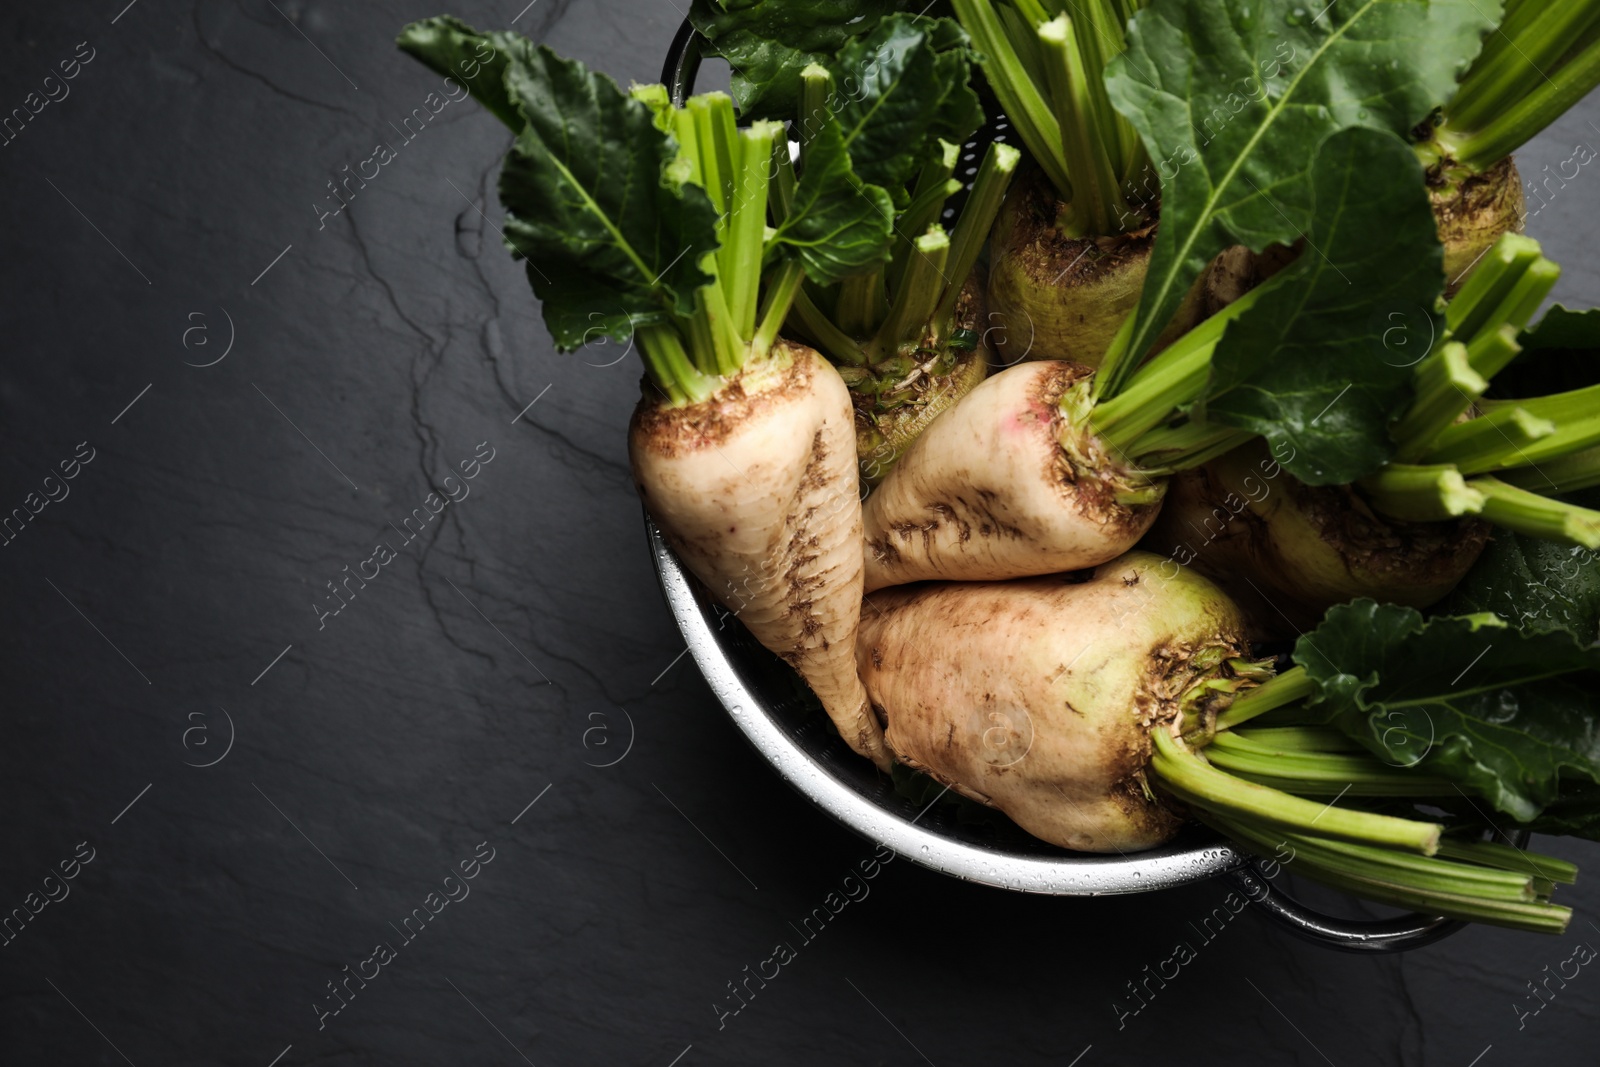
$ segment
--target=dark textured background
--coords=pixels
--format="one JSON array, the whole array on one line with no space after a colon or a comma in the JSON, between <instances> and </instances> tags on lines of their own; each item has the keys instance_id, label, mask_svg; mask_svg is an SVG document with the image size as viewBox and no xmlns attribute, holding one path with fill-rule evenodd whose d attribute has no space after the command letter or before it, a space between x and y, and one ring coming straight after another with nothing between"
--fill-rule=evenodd
<instances>
[{"instance_id":1,"label":"dark textured background","mask_svg":"<svg viewBox=\"0 0 1600 1067\"><path fill-rule=\"evenodd\" d=\"M1309 948L1247 911L1207 945L1189 927L1224 897L1220 882L1142 898L1038 899L959 883L899 861L722 1030L712 1005L871 849L811 809L747 748L687 661L654 581L625 464L624 428L639 370L615 348L554 358L520 270L499 247L492 179L509 134L472 103L451 103L324 229L313 205L441 82L390 46L397 28L433 4L275 0L100 0L5 8L0 112L8 112L86 40L95 58L1 155L0 511L17 506L85 439L96 457L0 555L5 596L1 910L10 911L85 840L96 857L0 954L0 1062L7 1064L596 1064L1041 1064L1213 1063L1445 1065L1593 1064L1600 974L1585 970L1519 1030L1515 1007L1541 969L1600 939L1600 896L1590 884L1566 895L1578 916L1561 939L1477 929L1405 958L1356 958ZM515 26L622 79L653 80L681 13L672 0L535 0ZM441 517L321 630L312 604L483 442L496 455ZM323 1030L313 1005L448 874L486 840L494 861ZM1567 269L1562 296L1595 301L1600 174L1591 163L1529 225ZM1119 1031L1112 999L1183 939L1199 956ZM1593 97L1522 156L1530 173L1600 139ZM511 24L526 0L463 0L457 13L484 27ZM1544 841L1551 851L1600 868L1596 847Z\"/></svg>"}]
</instances>

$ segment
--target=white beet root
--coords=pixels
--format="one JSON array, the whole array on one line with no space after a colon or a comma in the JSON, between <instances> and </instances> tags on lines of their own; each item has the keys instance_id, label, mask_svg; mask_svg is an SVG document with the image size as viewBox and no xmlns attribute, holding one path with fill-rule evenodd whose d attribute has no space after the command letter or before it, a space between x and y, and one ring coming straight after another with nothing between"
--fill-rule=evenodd
<instances>
[{"instance_id":1,"label":"white beet root","mask_svg":"<svg viewBox=\"0 0 1600 1067\"><path fill-rule=\"evenodd\" d=\"M862 595L861 516L857 480L854 416L849 393L839 375L811 348L779 340L770 359L746 368L707 401L673 408L646 396L637 408L630 429L630 454L636 483L646 507L679 557L719 602L731 610L762 645L786 661L805 679L851 748L887 769L890 758L854 666L854 642Z\"/></svg>"},{"instance_id":2,"label":"white beet root","mask_svg":"<svg viewBox=\"0 0 1600 1067\"><path fill-rule=\"evenodd\" d=\"M1059 846L1093 852L1129 851L1161 845L1176 832L1182 818L1146 787L1152 730L1173 728L1186 708L1203 722L1230 699L1204 685L1229 676L1231 659L1244 655L1243 620L1237 608L1209 581L1148 553L1134 552L1098 568L1086 581L1058 575L1001 583L933 584L874 593L863 611L857 649L860 673L875 707L887 718L887 739L897 758L972 799L1001 810L1029 833Z\"/></svg>"},{"instance_id":3,"label":"white beet root","mask_svg":"<svg viewBox=\"0 0 1600 1067\"><path fill-rule=\"evenodd\" d=\"M1086 368L1062 361L1020 363L987 379L922 432L881 485L868 496L864 510L867 591L922 580L996 580L1084 569L1117 557L1136 543L1155 518L1160 504L1118 504L1120 465L1102 453L1086 428L1068 426L1058 404L1067 387L1090 373ZM1064 436L1077 444L1082 461L1075 461L1061 445Z\"/></svg>"}]
</instances>

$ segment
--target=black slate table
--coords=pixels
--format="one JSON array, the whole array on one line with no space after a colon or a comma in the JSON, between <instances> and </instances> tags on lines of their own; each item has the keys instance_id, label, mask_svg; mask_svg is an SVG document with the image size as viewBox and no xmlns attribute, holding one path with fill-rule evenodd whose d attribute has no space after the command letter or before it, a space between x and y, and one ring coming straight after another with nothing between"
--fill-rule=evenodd
<instances>
[{"instance_id":1,"label":"black slate table","mask_svg":"<svg viewBox=\"0 0 1600 1067\"><path fill-rule=\"evenodd\" d=\"M1600 938L1600 892L1580 884L1570 933L1554 939L1478 928L1406 957L1337 956L1299 943L1249 910L1205 925L1228 893L1221 882L1128 899L1044 899L963 884L897 860L808 942L792 931L873 849L811 809L747 748L688 661L653 580L623 446L639 368L618 346L556 357L519 268L501 249L493 182L508 133L391 46L396 30L431 4L292 0L78 0L7 9L0 113L46 101L0 148L4 360L0 367L0 511L39 510L0 543L5 605L0 912L27 911L0 944L0 1062L7 1064L267 1065L1076 1064L1593 1064L1600 975L1586 969L1536 1002L1529 989ZM478 26L512 26L624 79L654 80L686 0L465 0L456 11ZM1600 173L1587 146L1600 144L1600 101L1591 98L1522 154L1524 170L1549 191L1528 228L1567 269L1558 295L1581 304L1600 297ZM770 982L748 982L782 941L797 950ZM1600 870L1600 849L1561 841L1549 849Z\"/></svg>"}]
</instances>

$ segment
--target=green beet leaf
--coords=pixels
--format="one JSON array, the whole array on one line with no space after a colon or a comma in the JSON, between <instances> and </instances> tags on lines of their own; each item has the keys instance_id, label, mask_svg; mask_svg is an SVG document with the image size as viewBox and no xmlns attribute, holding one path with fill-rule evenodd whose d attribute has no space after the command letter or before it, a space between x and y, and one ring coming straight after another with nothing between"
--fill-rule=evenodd
<instances>
[{"instance_id":1,"label":"green beet leaf","mask_svg":"<svg viewBox=\"0 0 1600 1067\"><path fill-rule=\"evenodd\" d=\"M1290 473L1310 485L1346 484L1375 470L1394 454L1387 427L1412 402L1415 358L1444 326L1434 307L1443 287L1442 253L1420 163L1409 146L1391 134L1354 128L1331 135L1314 155L1310 220L1302 252L1253 307L1229 326L1215 352L1203 411L1207 420L1263 434Z\"/></svg>"},{"instance_id":2,"label":"green beet leaf","mask_svg":"<svg viewBox=\"0 0 1600 1067\"><path fill-rule=\"evenodd\" d=\"M1493 395L1497 397L1531 397L1588 387L1600 381L1600 307L1577 311L1558 304L1548 309L1540 321L1522 333L1518 339L1523 354L1493 379Z\"/></svg>"},{"instance_id":3,"label":"green beet leaf","mask_svg":"<svg viewBox=\"0 0 1600 1067\"><path fill-rule=\"evenodd\" d=\"M1592 840L1600 840L1600 788L1590 783L1563 781L1560 798L1528 823L1518 827L1538 833L1586 838Z\"/></svg>"},{"instance_id":4,"label":"green beet leaf","mask_svg":"<svg viewBox=\"0 0 1600 1067\"><path fill-rule=\"evenodd\" d=\"M1600 554L1575 546L1539 539L1503 530L1497 532L1486 550L1450 597L1435 609L1439 615L1462 615L1490 612L1515 628L1536 632L1562 630L1584 645L1600 641Z\"/></svg>"},{"instance_id":5,"label":"green beet leaf","mask_svg":"<svg viewBox=\"0 0 1600 1067\"><path fill-rule=\"evenodd\" d=\"M437 72L458 81L488 110L514 131L522 130L524 120L503 80L509 56L521 53L527 46L526 39L517 34L503 32L481 33L454 16L440 16L411 23L404 28L396 40L400 48Z\"/></svg>"},{"instance_id":6,"label":"green beet leaf","mask_svg":"<svg viewBox=\"0 0 1600 1067\"><path fill-rule=\"evenodd\" d=\"M513 253L529 259L529 278L557 347L568 351L602 335L623 341L639 326L666 321L670 314L688 315L694 309L694 290L711 279L700 267L702 256L717 249L716 212L703 189L675 180L668 166L677 158L677 143L657 126L651 107L623 92L610 78L527 41L506 67L504 82L527 120L503 166L498 189L506 211L505 238Z\"/></svg>"},{"instance_id":7,"label":"green beet leaf","mask_svg":"<svg viewBox=\"0 0 1600 1067\"><path fill-rule=\"evenodd\" d=\"M1600 681L1600 647L1580 644L1565 632L1516 630L1490 615L1425 619L1413 609L1360 600L1331 608L1320 627L1299 639L1294 656L1313 678L1312 712L1349 735L1386 762L1452 781L1466 797L1478 796L1519 823L1530 823L1548 809L1559 813L1564 796L1574 803L1600 782L1600 718L1593 714L1594 694Z\"/></svg>"},{"instance_id":8,"label":"green beet leaf","mask_svg":"<svg viewBox=\"0 0 1600 1067\"><path fill-rule=\"evenodd\" d=\"M806 151L805 166L787 216L768 246L796 254L811 282L825 286L888 260L893 234L894 205L891 196L881 187L861 182L853 170L851 158L838 125L830 122L819 129Z\"/></svg>"},{"instance_id":9,"label":"green beet leaf","mask_svg":"<svg viewBox=\"0 0 1600 1067\"><path fill-rule=\"evenodd\" d=\"M762 118L786 121L794 118L799 106L799 73L811 63L830 65L851 39L874 30L883 18L898 11L923 12L927 5L909 0L694 0L688 18L708 42L708 52L724 59L732 69L731 90L744 118Z\"/></svg>"},{"instance_id":10,"label":"green beet leaf","mask_svg":"<svg viewBox=\"0 0 1600 1067\"><path fill-rule=\"evenodd\" d=\"M661 128L650 105L623 92L611 79L512 33L482 34L456 19L439 18L409 25L400 37L401 47L435 69L462 79L477 100L519 133L500 176L499 193L506 212L504 238L514 255L528 260L528 275L557 348L568 351L604 337L623 342L640 326L692 313L695 289L711 280L701 268L702 257L717 248L717 215L705 191L675 179L676 142Z\"/></svg>"},{"instance_id":11,"label":"green beet leaf","mask_svg":"<svg viewBox=\"0 0 1600 1067\"><path fill-rule=\"evenodd\" d=\"M1127 51L1107 69L1110 101L1139 131L1159 173L1162 198L1160 228L1129 346L1135 358L1148 350L1212 258L1231 244L1245 244L1257 252L1274 243L1293 244L1311 225L1310 167L1317 147L1331 132L1361 126L1403 136L1445 101L1502 12L1500 0L1338 0L1326 6L1301 0L1154 0L1131 21Z\"/></svg>"},{"instance_id":12,"label":"green beet leaf","mask_svg":"<svg viewBox=\"0 0 1600 1067\"><path fill-rule=\"evenodd\" d=\"M833 118L841 130L858 178L886 189L902 209L909 199L908 185L943 140L962 145L984 121L983 109L968 82L972 57L965 32L951 20L897 15L885 19L870 33L850 40L827 66L834 78Z\"/></svg>"},{"instance_id":13,"label":"green beet leaf","mask_svg":"<svg viewBox=\"0 0 1600 1067\"><path fill-rule=\"evenodd\" d=\"M1578 311L1558 304L1549 308L1541 320L1522 334L1519 341L1524 351L1586 351L1592 353L1600 351L1600 308L1591 308Z\"/></svg>"}]
</instances>

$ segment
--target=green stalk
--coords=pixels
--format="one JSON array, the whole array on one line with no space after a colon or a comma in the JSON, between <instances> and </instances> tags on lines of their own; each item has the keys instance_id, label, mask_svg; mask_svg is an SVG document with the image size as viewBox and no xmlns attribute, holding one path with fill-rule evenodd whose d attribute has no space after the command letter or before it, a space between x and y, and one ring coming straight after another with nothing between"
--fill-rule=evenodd
<instances>
[{"instance_id":1,"label":"green stalk","mask_svg":"<svg viewBox=\"0 0 1600 1067\"><path fill-rule=\"evenodd\" d=\"M826 68L818 64L810 64L801 71L800 114L796 124L803 161L805 151L815 136L832 118L830 100L832 93L832 79Z\"/></svg>"},{"instance_id":2,"label":"green stalk","mask_svg":"<svg viewBox=\"0 0 1600 1067\"><path fill-rule=\"evenodd\" d=\"M1516 460L1506 460L1502 465L1510 467L1541 464L1574 453L1584 451L1595 445L1600 445L1600 415L1558 425L1555 431L1518 453Z\"/></svg>"},{"instance_id":3,"label":"green stalk","mask_svg":"<svg viewBox=\"0 0 1600 1067\"><path fill-rule=\"evenodd\" d=\"M1062 144L1062 133L1059 122L1013 46L991 0L951 0L957 17L972 39L976 50L985 56L985 73L1009 120L1016 129L1029 153L1043 169L1063 201L1071 202L1073 192Z\"/></svg>"},{"instance_id":4,"label":"green stalk","mask_svg":"<svg viewBox=\"0 0 1600 1067\"><path fill-rule=\"evenodd\" d=\"M1132 154L1131 145L1139 142L1135 135L1131 140L1124 135L1132 132L1131 125L1111 105L1103 74L1111 60L1127 49L1123 28L1125 21L1109 0L1081 0L1073 9L1078 26L1086 30L1076 34L1084 66L1091 75L1086 86L1091 108L1093 128L1105 138L1109 164L1120 178Z\"/></svg>"},{"instance_id":5,"label":"green stalk","mask_svg":"<svg viewBox=\"0 0 1600 1067\"><path fill-rule=\"evenodd\" d=\"M1414 466L1391 462L1358 484L1374 508L1396 519L1413 522L1443 521L1482 512L1485 499L1481 492L1469 486L1458 469L1450 465Z\"/></svg>"},{"instance_id":6,"label":"green stalk","mask_svg":"<svg viewBox=\"0 0 1600 1067\"><path fill-rule=\"evenodd\" d=\"M727 291L727 303L734 330L741 337L749 337L754 329L767 213L771 166L775 141L784 134L782 124L770 122L759 122L744 130L731 142L737 156L730 216L722 248L729 256L723 266L722 279Z\"/></svg>"},{"instance_id":7,"label":"green stalk","mask_svg":"<svg viewBox=\"0 0 1600 1067\"><path fill-rule=\"evenodd\" d=\"M686 180L692 184L703 185L703 179L699 141L694 115L685 108L674 108L671 112L674 136L678 142L679 150L676 163L688 165Z\"/></svg>"},{"instance_id":8,"label":"green stalk","mask_svg":"<svg viewBox=\"0 0 1600 1067\"><path fill-rule=\"evenodd\" d=\"M1592 417L1600 410L1600 385L1529 399L1484 401L1480 406L1486 414L1505 408L1518 407L1536 416L1547 419L1564 426Z\"/></svg>"},{"instance_id":9,"label":"green stalk","mask_svg":"<svg viewBox=\"0 0 1600 1067\"><path fill-rule=\"evenodd\" d=\"M1428 458L1441 462L1451 462L1465 474L1479 474L1506 468L1537 466L1600 445L1600 414L1560 424L1528 411L1519 404L1495 409L1481 418L1462 423L1439 436L1440 448ZM1481 425L1485 427L1483 431L1469 434L1466 429Z\"/></svg>"},{"instance_id":10,"label":"green stalk","mask_svg":"<svg viewBox=\"0 0 1600 1067\"><path fill-rule=\"evenodd\" d=\"M695 310L683 323L684 339L688 345L687 351L695 367L703 374L714 376L721 374L716 342L710 319L703 311L704 301L701 292L697 291L694 298ZM714 272L714 257L708 257L708 268Z\"/></svg>"},{"instance_id":11,"label":"green stalk","mask_svg":"<svg viewBox=\"0 0 1600 1067\"><path fill-rule=\"evenodd\" d=\"M1217 718L1216 729L1219 733L1236 727L1262 714L1307 699L1312 695L1314 687L1312 678L1303 667L1294 667L1243 693Z\"/></svg>"},{"instance_id":12,"label":"green stalk","mask_svg":"<svg viewBox=\"0 0 1600 1067\"><path fill-rule=\"evenodd\" d=\"M723 287L714 281L696 291L698 315L703 317L708 325L712 341L716 372L724 376L736 373L746 358L746 345L738 330L727 304Z\"/></svg>"},{"instance_id":13,"label":"green stalk","mask_svg":"<svg viewBox=\"0 0 1600 1067\"><path fill-rule=\"evenodd\" d=\"M766 358L799 292L805 277L803 266L796 260L789 260L779 266L769 281L760 312L760 323L751 340L749 347L749 359L756 360Z\"/></svg>"},{"instance_id":14,"label":"green stalk","mask_svg":"<svg viewBox=\"0 0 1600 1067\"><path fill-rule=\"evenodd\" d=\"M1110 354L1095 376L1096 395L1101 398L1091 413L1091 426L1101 438L1128 455L1143 450L1135 445L1142 434L1171 419L1176 411L1201 397L1209 375L1211 354L1229 323L1252 307L1286 275L1280 274L1254 289L1185 334L1137 370L1121 391L1114 391L1111 384L1124 373L1124 365L1114 365ZM1128 332L1133 316L1129 314L1119 338Z\"/></svg>"},{"instance_id":15,"label":"green stalk","mask_svg":"<svg viewBox=\"0 0 1600 1067\"><path fill-rule=\"evenodd\" d=\"M1452 425L1438 434L1422 461L1428 464L1452 464L1467 473L1478 473L1504 466L1517 466L1526 461L1519 459L1533 443L1556 432L1556 424L1531 414L1522 408L1514 406L1500 409L1489 415Z\"/></svg>"},{"instance_id":16,"label":"green stalk","mask_svg":"<svg viewBox=\"0 0 1600 1067\"><path fill-rule=\"evenodd\" d=\"M1149 427L1165 422L1175 407L1188 404L1201 395L1212 351L1229 324L1286 281L1288 273L1279 273L1209 317L1143 364L1133 367L1128 342L1132 335L1133 312L1125 319L1094 378L1094 392L1099 402L1095 410L1097 428L1128 421ZM1151 405L1162 407L1162 397L1170 395L1177 399L1160 413L1144 410ZM1196 362L1204 364L1195 383ZM1128 398L1129 393L1137 394L1137 399ZM1182 386L1177 393L1168 390Z\"/></svg>"},{"instance_id":17,"label":"green stalk","mask_svg":"<svg viewBox=\"0 0 1600 1067\"><path fill-rule=\"evenodd\" d=\"M1472 371L1485 380L1492 378L1512 362L1522 350L1517 340L1522 328L1510 322L1490 331L1481 331L1467 348L1466 363Z\"/></svg>"},{"instance_id":18,"label":"green stalk","mask_svg":"<svg viewBox=\"0 0 1600 1067\"><path fill-rule=\"evenodd\" d=\"M795 295L790 314L797 326L810 337L833 363L854 366L866 366L869 360L867 355L853 338L846 334L823 312L818 308L802 287Z\"/></svg>"},{"instance_id":19,"label":"green stalk","mask_svg":"<svg viewBox=\"0 0 1600 1067\"><path fill-rule=\"evenodd\" d=\"M1149 769L1181 800L1193 806L1290 830L1308 830L1325 836L1369 844L1391 846L1429 855L1436 850L1441 829L1438 825L1324 805L1246 781L1216 769L1171 737L1166 729L1158 727L1151 732L1155 747Z\"/></svg>"},{"instance_id":20,"label":"green stalk","mask_svg":"<svg viewBox=\"0 0 1600 1067\"><path fill-rule=\"evenodd\" d=\"M1503 52L1514 47L1517 40L1543 12L1546 5L1542 2L1526 2L1522 0L1507 0L1499 27L1485 38L1482 48L1470 71L1462 80L1463 85L1473 80L1476 69L1484 66Z\"/></svg>"},{"instance_id":21,"label":"green stalk","mask_svg":"<svg viewBox=\"0 0 1600 1067\"><path fill-rule=\"evenodd\" d=\"M920 342L930 318L948 280L945 273L950 251L950 240L941 227L935 226L914 242L912 257L888 314L867 350L870 356L881 359L906 348L913 348Z\"/></svg>"},{"instance_id":22,"label":"green stalk","mask_svg":"<svg viewBox=\"0 0 1600 1067\"><path fill-rule=\"evenodd\" d=\"M941 345L948 340L955 308L963 288L974 267L998 213L1021 156L1021 151L996 141L990 145L952 236L948 265L949 279L932 317L932 333L935 341Z\"/></svg>"},{"instance_id":23,"label":"green stalk","mask_svg":"<svg viewBox=\"0 0 1600 1067\"><path fill-rule=\"evenodd\" d=\"M1407 769L1387 766L1368 754L1270 754L1253 751L1249 743L1236 741L1223 731L1205 749L1206 757L1213 767L1289 793L1310 796L1444 797L1455 795L1448 781L1423 775Z\"/></svg>"},{"instance_id":24,"label":"green stalk","mask_svg":"<svg viewBox=\"0 0 1600 1067\"><path fill-rule=\"evenodd\" d=\"M1536 932L1559 933L1565 930L1571 914L1570 909L1539 902L1524 902L1486 899L1472 892L1472 886L1463 886L1466 892L1444 892L1416 884L1416 880L1403 870L1388 869L1384 878L1356 872L1348 858L1331 852L1314 839L1291 842L1242 823L1207 819L1223 832L1263 855L1277 857L1281 846L1292 849L1288 867L1333 887L1371 900L1413 910Z\"/></svg>"},{"instance_id":25,"label":"green stalk","mask_svg":"<svg viewBox=\"0 0 1600 1067\"><path fill-rule=\"evenodd\" d=\"M772 222L774 226L781 226L790 213L797 182L787 134L774 138L773 153L773 179L771 205Z\"/></svg>"},{"instance_id":26,"label":"green stalk","mask_svg":"<svg viewBox=\"0 0 1600 1067\"><path fill-rule=\"evenodd\" d=\"M658 339L645 337L648 330L664 330L671 335L671 327L643 327L635 332L649 378L666 396L670 406L681 406L689 402L686 393L676 381L668 347Z\"/></svg>"},{"instance_id":27,"label":"green stalk","mask_svg":"<svg viewBox=\"0 0 1600 1067\"><path fill-rule=\"evenodd\" d=\"M1087 66L1072 19L1064 15L1037 28L1050 96L1062 135L1062 148L1074 193L1068 205L1068 236L1077 237L1117 233L1117 219L1127 215L1127 205L1123 199L1102 133L1096 122L1100 119L1090 88L1102 73Z\"/></svg>"},{"instance_id":28,"label":"green stalk","mask_svg":"<svg viewBox=\"0 0 1600 1067\"><path fill-rule=\"evenodd\" d=\"M1497 478L1514 487L1546 494L1559 495L1600 485L1600 447L1586 449L1543 462L1539 466L1506 470L1497 473Z\"/></svg>"},{"instance_id":29,"label":"green stalk","mask_svg":"<svg viewBox=\"0 0 1600 1067\"><path fill-rule=\"evenodd\" d=\"M1529 875L1492 867L1403 853L1397 851L1322 839L1312 836L1291 833L1283 836L1285 843L1297 853L1306 848L1324 862L1337 865L1348 873L1374 879L1389 880L1434 892L1468 894L1487 900L1530 902L1534 896Z\"/></svg>"},{"instance_id":30,"label":"green stalk","mask_svg":"<svg viewBox=\"0 0 1600 1067\"><path fill-rule=\"evenodd\" d=\"M716 377L703 374L692 363L675 328L669 325L655 325L638 328L636 334L649 373L675 406L703 401L714 392L718 384Z\"/></svg>"},{"instance_id":31,"label":"green stalk","mask_svg":"<svg viewBox=\"0 0 1600 1067\"><path fill-rule=\"evenodd\" d=\"M734 155L737 135L732 98L720 93L706 93L689 99L686 106L687 113L693 123L699 151L700 181L718 214L727 213L732 200L735 169Z\"/></svg>"},{"instance_id":32,"label":"green stalk","mask_svg":"<svg viewBox=\"0 0 1600 1067\"><path fill-rule=\"evenodd\" d=\"M1484 377L1492 379L1518 351L1513 343L1507 356L1504 343L1495 343L1491 331L1498 332L1510 327L1517 333L1525 328L1559 279L1561 269L1554 262L1541 257L1528 266L1499 304L1490 311L1488 320L1467 343L1469 360L1474 370Z\"/></svg>"},{"instance_id":33,"label":"green stalk","mask_svg":"<svg viewBox=\"0 0 1600 1067\"><path fill-rule=\"evenodd\" d=\"M1158 427L1142 435L1137 442L1138 453L1131 457L1145 474L1160 477L1200 466L1241 446L1256 436L1253 432L1200 422L1187 421L1175 427Z\"/></svg>"},{"instance_id":34,"label":"green stalk","mask_svg":"<svg viewBox=\"0 0 1600 1067\"><path fill-rule=\"evenodd\" d=\"M1558 858L1531 852L1515 846L1488 841L1461 841L1447 836L1441 840L1437 855L1471 862L1515 872L1525 871L1534 876L1559 884L1575 884L1578 872L1577 865Z\"/></svg>"},{"instance_id":35,"label":"green stalk","mask_svg":"<svg viewBox=\"0 0 1600 1067\"><path fill-rule=\"evenodd\" d=\"M890 291L897 291L910 258L913 236L925 232L927 228L940 220L946 200L962 188L962 183L953 177L960 158L960 146L940 140L940 154L925 163L912 190L911 199L896 221L896 235L887 269L887 286Z\"/></svg>"},{"instance_id":36,"label":"green stalk","mask_svg":"<svg viewBox=\"0 0 1600 1067\"><path fill-rule=\"evenodd\" d=\"M1097 400L1108 400L1118 395L1130 374L1147 369L1154 359L1139 366L1130 348L1136 316L1136 310L1125 317L1108 345L1100 366L1093 378L1092 389Z\"/></svg>"},{"instance_id":37,"label":"green stalk","mask_svg":"<svg viewBox=\"0 0 1600 1067\"><path fill-rule=\"evenodd\" d=\"M701 264L712 279L694 292L694 313L678 323L670 338L654 329L638 331L652 370L670 377L684 399L695 402L710 394L718 378L734 375L753 357L763 357L772 340L768 337L764 346L752 346L765 246L771 169L776 142L785 135L779 122L757 122L743 132L736 127L731 99L717 92L691 98L673 117L689 165L722 217L718 221L719 248ZM785 311L794 294L790 290L782 303Z\"/></svg>"},{"instance_id":38,"label":"green stalk","mask_svg":"<svg viewBox=\"0 0 1600 1067\"><path fill-rule=\"evenodd\" d=\"M1600 549L1600 512L1557 501L1513 486L1492 477L1479 477L1467 483L1483 493L1486 499L1482 514L1484 518L1500 526L1542 539L1572 543L1590 549Z\"/></svg>"},{"instance_id":39,"label":"green stalk","mask_svg":"<svg viewBox=\"0 0 1600 1067\"><path fill-rule=\"evenodd\" d=\"M842 279L837 286L835 318L840 329L850 336L865 337L875 333L888 313L888 301L885 291L884 271L880 268Z\"/></svg>"},{"instance_id":40,"label":"green stalk","mask_svg":"<svg viewBox=\"0 0 1600 1067\"><path fill-rule=\"evenodd\" d=\"M1228 737L1235 743L1247 743L1263 753L1334 753L1367 752L1363 746L1336 729L1313 726L1254 726L1247 729L1218 730L1217 738Z\"/></svg>"},{"instance_id":41,"label":"green stalk","mask_svg":"<svg viewBox=\"0 0 1600 1067\"><path fill-rule=\"evenodd\" d=\"M1453 338L1465 342L1469 341L1484 327L1490 323L1490 316L1529 267L1542 256L1538 241L1518 234L1505 234L1485 253L1445 312L1446 326Z\"/></svg>"},{"instance_id":42,"label":"green stalk","mask_svg":"<svg viewBox=\"0 0 1600 1067\"><path fill-rule=\"evenodd\" d=\"M1456 422L1489 387L1489 381L1472 369L1465 344L1451 341L1418 363L1416 378L1416 397L1412 406L1393 431L1398 457L1405 462L1411 462L1427 451L1438 434Z\"/></svg>"},{"instance_id":43,"label":"green stalk","mask_svg":"<svg viewBox=\"0 0 1600 1067\"><path fill-rule=\"evenodd\" d=\"M1129 455L1147 450L1137 447L1145 434L1173 418L1176 412L1200 396L1209 378L1210 363L1217 341L1196 336L1208 323L1203 324L1181 338L1145 367L1148 371L1116 397L1096 404L1090 418L1094 432L1120 454Z\"/></svg>"},{"instance_id":44,"label":"green stalk","mask_svg":"<svg viewBox=\"0 0 1600 1067\"><path fill-rule=\"evenodd\" d=\"M1460 164L1480 172L1521 147L1582 99L1600 83L1600 44L1592 39L1577 57L1552 74L1551 80L1541 80L1481 129L1455 141L1454 154Z\"/></svg>"},{"instance_id":45,"label":"green stalk","mask_svg":"<svg viewBox=\"0 0 1600 1067\"><path fill-rule=\"evenodd\" d=\"M1481 130L1546 80L1547 72L1600 17L1600 4L1592 0L1562 0L1547 5L1534 19L1519 19L1509 48L1497 49L1487 58L1475 62L1445 110L1445 126L1461 130Z\"/></svg>"}]
</instances>

